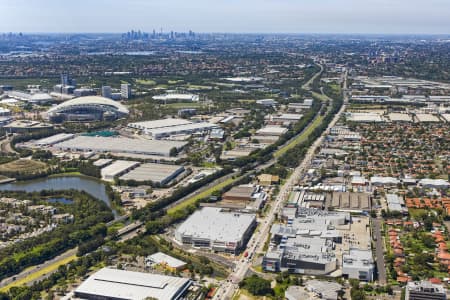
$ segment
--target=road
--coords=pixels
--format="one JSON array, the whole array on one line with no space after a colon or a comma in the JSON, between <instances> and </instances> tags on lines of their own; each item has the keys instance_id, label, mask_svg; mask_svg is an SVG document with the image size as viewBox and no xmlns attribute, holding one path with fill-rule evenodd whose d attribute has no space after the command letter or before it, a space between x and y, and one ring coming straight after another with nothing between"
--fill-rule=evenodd
<instances>
[{"instance_id":1,"label":"road","mask_svg":"<svg viewBox=\"0 0 450 300\"><path fill-rule=\"evenodd\" d=\"M383 237L381 233L381 224L382 220L378 217L371 220L373 220L374 229L374 233L376 240L375 246L376 262L378 274L378 280L380 285L384 285L387 283L386 276L386 270L384 260L384 252Z\"/></svg>"},{"instance_id":2,"label":"road","mask_svg":"<svg viewBox=\"0 0 450 300\"><path fill-rule=\"evenodd\" d=\"M272 203L269 211L260 223L262 225L258 228L250 239L245 250L248 254L248 258L243 259L237 263L235 268L228 278L228 280L221 285L214 296L213 300L225 299L226 300L231 299L238 288L238 284L245 276L251 266L253 257L259 252L263 252L263 248L270 231L271 226L275 219L275 213L279 214L283 204L287 199L292 189L303 175L308 168L310 163L314 156L316 151L323 141L326 134L338 121L343 112L345 111L346 95L344 96L344 104L329 124L326 131L317 139L314 142L308 150L305 156L299 166L294 171L284 184L280 188L280 190L274 202ZM344 89L346 86L346 79L344 82ZM323 70L321 65L321 72Z\"/></svg>"}]
</instances>

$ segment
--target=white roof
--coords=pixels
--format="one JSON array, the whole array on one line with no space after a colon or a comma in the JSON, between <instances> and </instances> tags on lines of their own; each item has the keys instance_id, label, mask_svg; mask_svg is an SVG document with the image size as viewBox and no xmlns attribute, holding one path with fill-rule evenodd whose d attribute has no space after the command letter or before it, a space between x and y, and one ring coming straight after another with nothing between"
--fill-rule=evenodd
<instances>
[{"instance_id":1,"label":"white roof","mask_svg":"<svg viewBox=\"0 0 450 300\"><path fill-rule=\"evenodd\" d=\"M182 224L178 227L177 232L185 236L191 236L197 238L202 238L214 241L233 242L240 242L244 234L256 219L256 215L230 212L222 212L221 208L209 207L204 207L193 214Z\"/></svg>"},{"instance_id":2,"label":"white roof","mask_svg":"<svg viewBox=\"0 0 450 300\"><path fill-rule=\"evenodd\" d=\"M192 124L192 122L184 119L170 118L165 119L156 120L137 122L128 124L129 127L137 128L146 130L160 128L169 127L188 124Z\"/></svg>"},{"instance_id":3,"label":"white roof","mask_svg":"<svg viewBox=\"0 0 450 300\"><path fill-rule=\"evenodd\" d=\"M151 297L154 298L164 300L178 299L183 290L187 289L191 283L190 279L178 277L136 272L106 268L103 268L91 276L85 281L75 290L75 294L94 295L102 297L139 300Z\"/></svg>"},{"instance_id":4,"label":"white roof","mask_svg":"<svg viewBox=\"0 0 450 300\"><path fill-rule=\"evenodd\" d=\"M403 113L390 113L389 115L389 119L392 121L400 121L411 122L412 120L411 116L409 114Z\"/></svg>"},{"instance_id":5,"label":"white roof","mask_svg":"<svg viewBox=\"0 0 450 300\"><path fill-rule=\"evenodd\" d=\"M176 268L182 267L186 265L186 262L180 260L161 252L157 252L147 257L147 259L148 259L157 264L166 263L169 267Z\"/></svg>"},{"instance_id":6,"label":"white roof","mask_svg":"<svg viewBox=\"0 0 450 300\"><path fill-rule=\"evenodd\" d=\"M107 176L116 176L129 169L141 163L133 161L118 160L100 170L103 178Z\"/></svg>"},{"instance_id":7,"label":"white roof","mask_svg":"<svg viewBox=\"0 0 450 300\"><path fill-rule=\"evenodd\" d=\"M155 100L181 100L198 101L200 96L192 94L170 93L167 93L169 94L158 95L151 97Z\"/></svg>"},{"instance_id":8,"label":"white roof","mask_svg":"<svg viewBox=\"0 0 450 300\"><path fill-rule=\"evenodd\" d=\"M121 153L129 153L140 154L169 156L171 148L176 148L180 149L187 143L185 142L154 140L144 140L119 137L100 137L78 136L73 139L56 144L55 146L63 150L80 151L106 152Z\"/></svg>"},{"instance_id":9,"label":"white roof","mask_svg":"<svg viewBox=\"0 0 450 300\"><path fill-rule=\"evenodd\" d=\"M288 130L287 128L272 126L267 126L258 130L256 133L260 135L272 135L279 136L287 132Z\"/></svg>"},{"instance_id":10,"label":"white roof","mask_svg":"<svg viewBox=\"0 0 450 300\"><path fill-rule=\"evenodd\" d=\"M126 107L119 103L108 98L103 97L99 96L86 96L72 99L64 102L48 110L48 113L57 112L58 110L72 106L76 106L85 105L87 106L92 105L102 105L106 106L113 107L118 111L125 114L129 114L129 110Z\"/></svg>"}]
</instances>

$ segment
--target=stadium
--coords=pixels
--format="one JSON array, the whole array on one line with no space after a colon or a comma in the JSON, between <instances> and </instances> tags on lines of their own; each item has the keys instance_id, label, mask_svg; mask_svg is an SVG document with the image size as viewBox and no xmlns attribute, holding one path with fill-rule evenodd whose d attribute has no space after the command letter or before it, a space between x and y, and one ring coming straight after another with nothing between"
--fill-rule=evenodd
<instances>
[{"instance_id":1,"label":"stadium","mask_svg":"<svg viewBox=\"0 0 450 300\"><path fill-rule=\"evenodd\" d=\"M127 108L121 104L110 99L98 96L87 96L85 97L81 97L66 101L48 110L48 116L49 120L56 123L60 123L65 121L74 122L85 121L83 122L96 121L109 121L118 119L126 116L130 113Z\"/></svg>"}]
</instances>

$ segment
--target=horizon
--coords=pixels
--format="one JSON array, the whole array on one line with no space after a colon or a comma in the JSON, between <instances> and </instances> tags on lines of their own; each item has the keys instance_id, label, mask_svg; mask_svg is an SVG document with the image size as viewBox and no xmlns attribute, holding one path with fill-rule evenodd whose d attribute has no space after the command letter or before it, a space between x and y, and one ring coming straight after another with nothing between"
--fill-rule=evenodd
<instances>
[{"instance_id":1,"label":"horizon","mask_svg":"<svg viewBox=\"0 0 450 300\"><path fill-rule=\"evenodd\" d=\"M363 2L356 0L324 0L317 2L286 0L267 0L262 3L256 0L239 1L235 0L216 0L213 5L205 0L195 0L187 2L179 0L154 1L132 0L126 2L115 0L80 0L76 3L72 2L64 3L54 0L42 0L35 3L24 0L3 0L0 4L0 9L5 13L0 20L0 28L5 32L42 33L116 33L128 31L128 28L138 28L146 32L163 28L165 32L175 31L180 32L191 30L195 32L207 33L304 34L346 34L443 35L450 34L450 2L443 0L430 0L426 2L419 0L399 0L395 1L383 0L367 0Z\"/></svg>"}]
</instances>

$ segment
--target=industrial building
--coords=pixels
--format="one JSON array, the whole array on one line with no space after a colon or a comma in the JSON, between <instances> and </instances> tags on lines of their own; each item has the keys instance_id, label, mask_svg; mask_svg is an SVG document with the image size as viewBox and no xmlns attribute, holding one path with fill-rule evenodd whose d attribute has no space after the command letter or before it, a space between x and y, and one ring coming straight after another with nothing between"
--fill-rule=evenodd
<instances>
[{"instance_id":1,"label":"industrial building","mask_svg":"<svg viewBox=\"0 0 450 300\"><path fill-rule=\"evenodd\" d=\"M169 137L173 135L177 135L199 133L203 133L220 127L218 125L204 122L194 123L188 120L172 118L158 120L148 121L132 123L128 124L129 127L140 130L145 134L155 139L159 139Z\"/></svg>"},{"instance_id":2,"label":"industrial building","mask_svg":"<svg viewBox=\"0 0 450 300\"><path fill-rule=\"evenodd\" d=\"M258 135L265 136L278 136L278 137L286 133L288 130L287 128L276 126L267 126L257 130L256 134Z\"/></svg>"},{"instance_id":3,"label":"industrial building","mask_svg":"<svg viewBox=\"0 0 450 300\"><path fill-rule=\"evenodd\" d=\"M187 142L169 141L143 140L120 137L101 137L77 136L74 138L54 145L55 148L65 151L86 152L106 153L110 152L119 154L123 153L128 154L139 154L169 157L171 149L175 148L179 150L183 148Z\"/></svg>"},{"instance_id":4,"label":"industrial building","mask_svg":"<svg viewBox=\"0 0 450 300\"><path fill-rule=\"evenodd\" d=\"M225 252L237 255L244 247L256 226L256 216L252 214L248 214L224 211L220 208L210 207L204 207L193 214L184 222L178 227L175 233L175 237L177 241L185 245L189 245L193 247L200 248L209 249L216 252Z\"/></svg>"},{"instance_id":5,"label":"industrial building","mask_svg":"<svg viewBox=\"0 0 450 300\"><path fill-rule=\"evenodd\" d=\"M160 101L165 101L163 102L170 101L183 101L198 102L199 100L199 95L192 94L172 93L168 93L166 94L153 96L152 99Z\"/></svg>"},{"instance_id":6,"label":"industrial building","mask_svg":"<svg viewBox=\"0 0 450 300\"><path fill-rule=\"evenodd\" d=\"M348 278L361 280L362 281L374 281L375 268L374 261L372 255L372 251L370 250L350 249L347 254L343 255L342 270L343 275L347 276Z\"/></svg>"},{"instance_id":7,"label":"industrial building","mask_svg":"<svg viewBox=\"0 0 450 300\"><path fill-rule=\"evenodd\" d=\"M388 116L391 121L394 122L411 122L413 121L411 116L409 114L403 113L390 113Z\"/></svg>"},{"instance_id":8,"label":"industrial building","mask_svg":"<svg viewBox=\"0 0 450 300\"><path fill-rule=\"evenodd\" d=\"M74 293L77 298L92 300L105 299L125 300L136 299L145 299L174 300L181 299L193 282L189 279L185 278L145 273L120 270L108 268L103 268L92 275L77 288Z\"/></svg>"},{"instance_id":9,"label":"industrial building","mask_svg":"<svg viewBox=\"0 0 450 300\"><path fill-rule=\"evenodd\" d=\"M369 193L351 192L332 192L327 195L326 207L334 209L343 211L360 212L365 211L367 212L371 210L371 199Z\"/></svg>"},{"instance_id":10,"label":"industrial building","mask_svg":"<svg viewBox=\"0 0 450 300\"><path fill-rule=\"evenodd\" d=\"M34 145L42 147L45 146L52 146L58 143L74 138L75 134L61 133L49 137L40 139L33 142Z\"/></svg>"},{"instance_id":11,"label":"industrial building","mask_svg":"<svg viewBox=\"0 0 450 300\"><path fill-rule=\"evenodd\" d=\"M231 204L244 207L248 206L252 206L256 209L262 208L264 204L267 200L267 195L260 185L255 186L253 185L240 185L232 188L228 191L222 195L222 202L226 204Z\"/></svg>"},{"instance_id":12,"label":"industrial building","mask_svg":"<svg viewBox=\"0 0 450 300\"><path fill-rule=\"evenodd\" d=\"M347 224L351 220L349 212L331 212L313 208L287 207L282 211L282 217L288 224L273 224L271 230L271 247L264 257L262 263L264 270L273 272L284 271L303 274L316 275L325 275L337 270L337 257L335 251L335 243L342 243L342 235L335 227Z\"/></svg>"},{"instance_id":13,"label":"industrial building","mask_svg":"<svg viewBox=\"0 0 450 300\"><path fill-rule=\"evenodd\" d=\"M146 261L147 266L153 266L158 265L163 267L167 269L172 272L180 271L184 269L186 267L187 263L161 252L157 252L145 258L145 263Z\"/></svg>"},{"instance_id":14,"label":"industrial building","mask_svg":"<svg viewBox=\"0 0 450 300\"><path fill-rule=\"evenodd\" d=\"M112 181L114 180L114 178L126 173L139 165L141 163L133 161L118 160L100 170L102 171L101 172L102 178L103 180Z\"/></svg>"},{"instance_id":15,"label":"industrial building","mask_svg":"<svg viewBox=\"0 0 450 300\"><path fill-rule=\"evenodd\" d=\"M361 113L354 112L350 113L347 113L347 120L353 122L373 123L384 122L384 120L380 114L373 112Z\"/></svg>"},{"instance_id":16,"label":"industrial building","mask_svg":"<svg viewBox=\"0 0 450 300\"><path fill-rule=\"evenodd\" d=\"M147 181L151 181L156 184L164 185L168 183L179 175L184 171L184 166L161 164L151 163L147 163L143 164L120 177L121 180L134 180L138 182Z\"/></svg>"},{"instance_id":17,"label":"industrial building","mask_svg":"<svg viewBox=\"0 0 450 300\"><path fill-rule=\"evenodd\" d=\"M76 121L90 121L113 120L127 116L130 112L126 107L119 103L110 99L98 96L88 96L84 97L81 97L66 101L49 109L48 112L49 119L53 122Z\"/></svg>"},{"instance_id":18,"label":"industrial building","mask_svg":"<svg viewBox=\"0 0 450 300\"><path fill-rule=\"evenodd\" d=\"M395 194L386 194L386 199L389 211L392 212L396 211L401 213L406 214L408 213L408 209L405 205L405 202L403 198Z\"/></svg>"},{"instance_id":19,"label":"industrial building","mask_svg":"<svg viewBox=\"0 0 450 300\"><path fill-rule=\"evenodd\" d=\"M3 126L4 129L9 133L32 133L48 131L54 128L52 124L44 123L38 121L24 120L16 120Z\"/></svg>"},{"instance_id":20,"label":"industrial building","mask_svg":"<svg viewBox=\"0 0 450 300\"><path fill-rule=\"evenodd\" d=\"M406 289L405 294L405 300L447 300L446 290L442 284L433 284L428 281L421 281L419 282L408 282L405 288Z\"/></svg>"},{"instance_id":21,"label":"industrial building","mask_svg":"<svg viewBox=\"0 0 450 300\"><path fill-rule=\"evenodd\" d=\"M440 119L436 116L432 114L419 113L415 115L415 120L416 118L417 122L422 122L429 123L436 122L440 122Z\"/></svg>"}]
</instances>

